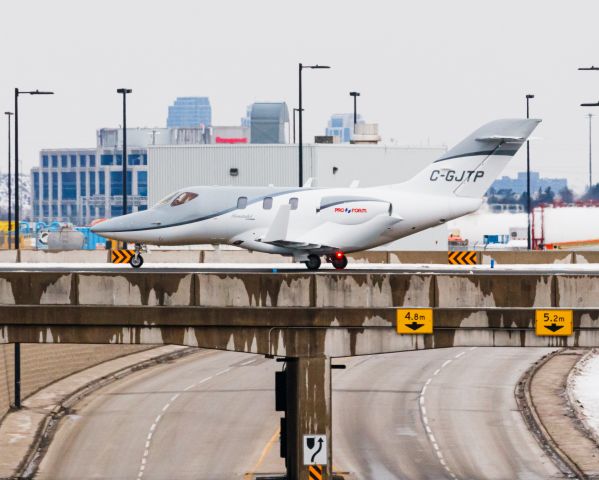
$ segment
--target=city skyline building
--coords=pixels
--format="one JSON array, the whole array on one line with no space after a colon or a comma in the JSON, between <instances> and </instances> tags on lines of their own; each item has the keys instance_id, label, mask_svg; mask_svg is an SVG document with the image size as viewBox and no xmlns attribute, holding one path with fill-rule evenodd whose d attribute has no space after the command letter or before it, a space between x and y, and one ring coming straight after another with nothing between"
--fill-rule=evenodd
<instances>
[{"instance_id":1,"label":"city skyline building","mask_svg":"<svg viewBox=\"0 0 599 480\"><path fill-rule=\"evenodd\" d=\"M96 148L43 149L39 155L39 165L31 169L31 220L49 222L55 221L71 223L77 225L85 225L96 219L122 215L122 164L123 160L122 141L122 129L114 128L101 128L97 132ZM127 173L128 213L147 209L148 184L147 169L148 147L159 145L205 144L210 142L210 132L208 128L128 128L127 163Z\"/></svg>"},{"instance_id":2,"label":"city skyline building","mask_svg":"<svg viewBox=\"0 0 599 480\"><path fill-rule=\"evenodd\" d=\"M171 128L182 127L210 127L212 124L212 110L209 97L177 97L173 105L168 107L167 127Z\"/></svg>"},{"instance_id":3,"label":"city skyline building","mask_svg":"<svg viewBox=\"0 0 599 480\"><path fill-rule=\"evenodd\" d=\"M531 190L531 196L535 194L541 187L542 191L549 187L556 195L559 191L568 186L568 182L567 178L545 178L541 177L539 172L532 171L530 172ZM507 176L503 176L494 181L490 188L496 189L494 191L505 190L510 190L519 195L527 191L527 180L526 172L518 172L516 178Z\"/></svg>"},{"instance_id":4,"label":"city skyline building","mask_svg":"<svg viewBox=\"0 0 599 480\"><path fill-rule=\"evenodd\" d=\"M354 132L354 117L353 113L344 113L342 114L333 114L330 119L325 130L325 135L328 136L336 137L338 143L347 143L352 140ZM360 124L365 123L361 115L357 113L357 123Z\"/></svg>"}]
</instances>

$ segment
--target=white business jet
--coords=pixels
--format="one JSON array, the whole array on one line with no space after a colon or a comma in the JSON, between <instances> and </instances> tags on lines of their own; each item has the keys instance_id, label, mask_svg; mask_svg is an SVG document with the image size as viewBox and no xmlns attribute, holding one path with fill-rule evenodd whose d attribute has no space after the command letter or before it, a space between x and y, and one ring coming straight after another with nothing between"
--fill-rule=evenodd
<instances>
[{"instance_id":1,"label":"white business jet","mask_svg":"<svg viewBox=\"0 0 599 480\"><path fill-rule=\"evenodd\" d=\"M310 270L318 270L323 255L337 270L347 267L346 253L369 249L421 231L475 211L481 206L485 192L533 131L540 121L535 119L505 119L491 122L483 126L411 179L403 183L365 188L313 188L308 185L301 188L215 186L187 187L170 194L151 209L107 220L95 225L91 230L107 238L135 243L135 255L130 264L137 269L144 263L141 254L143 244L166 245L212 244L228 244L254 251L291 256Z\"/></svg>"}]
</instances>

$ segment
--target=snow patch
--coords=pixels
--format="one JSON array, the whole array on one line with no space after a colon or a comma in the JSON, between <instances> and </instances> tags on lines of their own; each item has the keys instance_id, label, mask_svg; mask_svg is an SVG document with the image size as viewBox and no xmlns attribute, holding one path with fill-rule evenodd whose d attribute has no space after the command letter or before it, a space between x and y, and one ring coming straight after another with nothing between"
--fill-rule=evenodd
<instances>
[{"instance_id":1,"label":"snow patch","mask_svg":"<svg viewBox=\"0 0 599 480\"><path fill-rule=\"evenodd\" d=\"M570 399L574 406L579 417L591 431L595 438L599 438L599 350L594 350L582 359L576 366L570 377L568 384L568 389L570 393Z\"/></svg>"}]
</instances>

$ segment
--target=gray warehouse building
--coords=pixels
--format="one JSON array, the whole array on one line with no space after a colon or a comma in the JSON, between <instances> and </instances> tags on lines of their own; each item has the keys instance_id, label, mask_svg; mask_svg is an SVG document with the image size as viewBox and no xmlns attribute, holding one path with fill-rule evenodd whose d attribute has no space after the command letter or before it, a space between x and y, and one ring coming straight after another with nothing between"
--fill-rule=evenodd
<instances>
[{"instance_id":1,"label":"gray warehouse building","mask_svg":"<svg viewBox=\"0 0 599 480\"><path fill-rule=\"evenodd\" d=\"M299 182L297 145L283 144L246 145L157 145L148 147L148 205L152 205L173 191L192 185L287 186L296 186ZM347 187L355 181L362 187L399 183L410 178L446 151L445 147L407 147L376 145L310 144L304 146L304 179L313 178L316 187ZM443 225L393 243L391 248L408 250L429 249L445 250L447 246L447 228Z\"/></svg>"}]
</instances>

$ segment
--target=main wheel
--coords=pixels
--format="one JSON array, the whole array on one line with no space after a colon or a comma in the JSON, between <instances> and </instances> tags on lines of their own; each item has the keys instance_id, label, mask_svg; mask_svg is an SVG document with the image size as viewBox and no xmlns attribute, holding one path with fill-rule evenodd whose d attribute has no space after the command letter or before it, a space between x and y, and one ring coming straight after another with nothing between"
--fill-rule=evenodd
<instances>
[{"instance_id":1,"label":"main wheel","mask_svg":"<svg viewBox=\"0 0 599 480\"><path fill-rule=\"evenodd\" d=\"M334 257L333 255L331 262L335 269L345 269L348 263L347 256L343 255L339 257L336 254Z\"/></svg>"},{"instance_id":2,"label":"main wheel","mask_svg":"<svg viewBox=\"0 0 599 480\"><path fill-rule=\"evenodd\" d=\"M313 271L318 270L321 265L321 261L320 257L314 254L310 254L307 261L303 262L309 270Z\"/></svg>"},{"instance_id":3,"label":"main wheel","mask_svg":"<svg viewBox=\"0 0 599 480\"><path fill-rule=\"evenodd\" d=\"M140 268L143 264L143 258L141 254L137 254L139 255L134 255L131 259L130 263L132 267L136 269Z\"/></svg>"}]
</instances>

